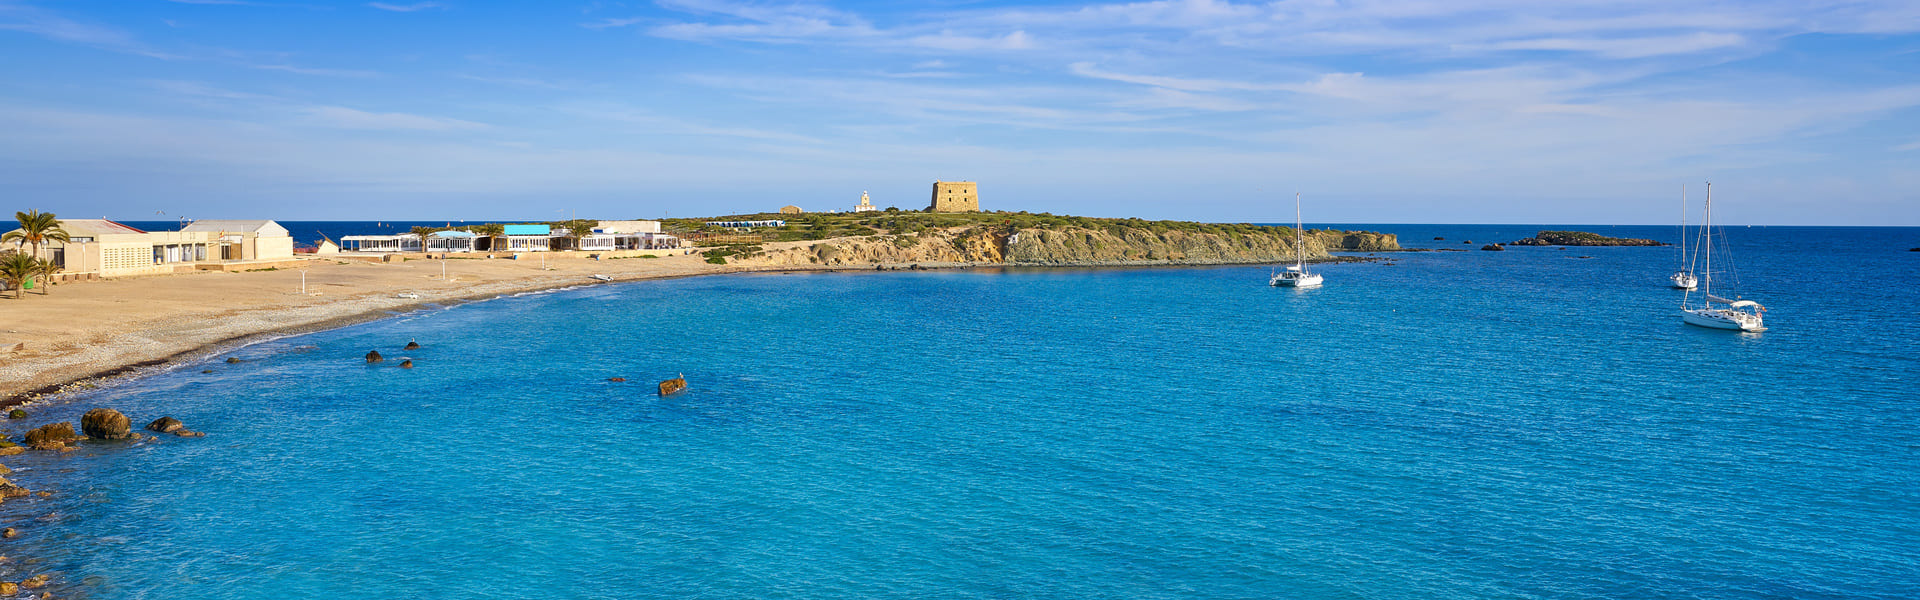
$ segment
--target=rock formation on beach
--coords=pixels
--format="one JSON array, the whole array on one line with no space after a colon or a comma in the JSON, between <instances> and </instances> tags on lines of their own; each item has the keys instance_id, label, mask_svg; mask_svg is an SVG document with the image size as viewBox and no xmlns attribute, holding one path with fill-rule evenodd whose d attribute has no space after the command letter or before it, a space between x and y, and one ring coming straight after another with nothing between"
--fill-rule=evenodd
<instances>
[{"instance_id":1,"label":"rock formation on beach","mask_svg":"<svg viewBox=\"0 0 1920 600\"><path fill-rule=\"evenodd\" d=\"M1666 246L1667 244L1650 239L1614 238L1586 232L1572 231L1541 231L1536 236L1514 241L1509 245L1524 246Z\"/></svg>"}]
</instances>

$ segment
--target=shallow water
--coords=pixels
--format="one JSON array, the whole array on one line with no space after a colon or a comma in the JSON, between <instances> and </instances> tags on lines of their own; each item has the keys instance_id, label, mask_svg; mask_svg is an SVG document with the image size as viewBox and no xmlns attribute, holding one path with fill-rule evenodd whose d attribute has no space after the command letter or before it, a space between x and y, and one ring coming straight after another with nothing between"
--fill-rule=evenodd
<instances>
[{"instance_id":1,"label":"shallow water","mask_svg":"<svg viewBox=\"0 0 1920 600\"><path fill-rule=\"evenodd\" d=\"M142 423L165 413L210 436L7 459L16 480L58 495L0 508L24 534L10 544L45 561L19 572L59 571L62 591L98 598L836 597L1413 598L1912 598L1920 589L1920 393L1916 393L1916 229L1747 228L1732 231L1746 295L1768 304L1770 332L1743 335L1680 325L1669 248L1590 248L1395 254L1393 263L1324 265L1328 286L1306 291L1266 287L1267 267L776 274L641 282L497 299L258 345L234 352L244 363L194 365L35 411L46 418L112 405ZM1527 226L1379 226L1411 245L1446 247L1530 236ZM659 399L651 385L684 372L690 391ZM1672 228L1608 228L1599 233L1670 239ZM378 348L389 361L369 368L360 356Z\"/></svg>"}]
</instances>

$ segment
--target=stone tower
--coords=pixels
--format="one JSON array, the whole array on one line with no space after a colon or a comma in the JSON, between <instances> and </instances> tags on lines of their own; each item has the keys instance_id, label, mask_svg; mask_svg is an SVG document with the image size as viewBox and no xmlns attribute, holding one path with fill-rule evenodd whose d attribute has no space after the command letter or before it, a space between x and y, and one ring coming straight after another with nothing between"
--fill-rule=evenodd
<instances>
[{"instance_id":1,"label":"stone tower","mask_svg":"<svg viewBox=\"0 0 1920 600\"><path fill-rule=\"evenodd\" d=\"M933 184L932 201L928 209L933 212L976 212L980 211L977 190L977 184L973 182L949 182L937 181Z\"/></svg>"}]
</instances>

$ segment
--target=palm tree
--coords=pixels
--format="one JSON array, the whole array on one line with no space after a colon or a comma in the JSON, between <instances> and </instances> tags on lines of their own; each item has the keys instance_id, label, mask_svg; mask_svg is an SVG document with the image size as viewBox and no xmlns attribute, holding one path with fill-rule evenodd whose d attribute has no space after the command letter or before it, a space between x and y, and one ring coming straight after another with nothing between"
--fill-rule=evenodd
<instances>
[{"instance_id":1,"label":"palm tree","mask_svg":"<svg viewBox=\"0 0 1920 600\"><path fill-rule=\"evenodd\" d=\"M52 260L46 259L36 259L33 277L39 280L42 295L47 295L51 286L51 278L62 269L55 265Z\"/></svg>"},{"instance_id":2,"label":"palm tree","mask_svg":"<svg viewBox=\"0 0 1920 600\"><path fill-rule=\"evenodd\" d=\"M504 225L495 223L488 223L473 227L472 231L478 235L486 236L489 240L488 247L489 251L498 252L504 250ZM497 242L494 240L500 240L503 242Z\"/></svg>"},{"instance_id":3,"label":"palm tree","mask_svg":"<svg viewBox=\"0 0 1920 600\"><path fill-rule=\"evenodd\" d=\"M37 276L41 272L40 261L30 255L16 252L0 257L0 279L16 290L15 299L21 298L24 294L24 285L26 281Z\"/></svg>"},{"instance_id":4,"label":"palm tree","mask_svg":"<svg viewBox=\"0 0 1920 600\"><path fill-rule=\"evenodd\" d=\"M0 243L12 242L17 245L31 244L33 248L33 256L38 257L41 245L48 241L70 242L69 234L61 227L60 222L53 213L43 213L36 210L30 210L26 212L16 212L16 218L20 226L19 230L8 232L0 236Z\"/></svg>"},{"instance_id":5,"label":"palm tree","mask_svg":"<svg viewBox=\"0 0 1920 600\"><path fill-rule=\"evenodd\" d=\"M420 238L423 252L430 251L427 245L431 235L441 230L441 228L426 226L415 226L410 229L410 233L414 234Z\"/></svg>"}]
</instances>

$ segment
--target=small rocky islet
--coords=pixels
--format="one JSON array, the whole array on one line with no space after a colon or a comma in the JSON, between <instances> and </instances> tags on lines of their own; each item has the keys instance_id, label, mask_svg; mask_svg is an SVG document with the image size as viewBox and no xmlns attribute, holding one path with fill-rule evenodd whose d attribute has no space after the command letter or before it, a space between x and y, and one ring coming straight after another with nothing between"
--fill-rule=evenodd
<instances>
[{"instance_id":1,"label":"small rocky islet","mask_svg":"<svg viewBox=\"0 0 1920 600\"><path fill-rule=\"evenodd\" d=\"M1669 244L1649 239L1625 238L1615 238L1587 232L1573 231L1540 231L1535 236L1511 242L1505 245L1518 246L1666 246Z\"/></svg>"}]
</instances>

